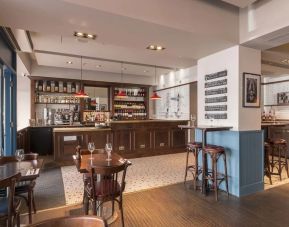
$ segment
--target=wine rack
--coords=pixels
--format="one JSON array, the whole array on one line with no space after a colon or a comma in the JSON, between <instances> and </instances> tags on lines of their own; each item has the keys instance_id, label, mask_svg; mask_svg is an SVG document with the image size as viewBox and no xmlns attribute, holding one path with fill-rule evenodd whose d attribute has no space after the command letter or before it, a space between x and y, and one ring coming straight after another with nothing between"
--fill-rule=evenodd
<instances>
[{"instance_id":1,"label":"wine rack","mask_svg":"<svg viewBox=\"0 0 289 227\"><path fill-rule=\"evenodd\" d=\"M133 88L125 87L114 87L113 90L113 116L115 119L122 120L143 120L148 118L147 109L148 111L147 102L147 88L143 87L131 87ZM123 97L119 97L118 95L121 90L124 95Z\"/></svg>"}]
</instances>

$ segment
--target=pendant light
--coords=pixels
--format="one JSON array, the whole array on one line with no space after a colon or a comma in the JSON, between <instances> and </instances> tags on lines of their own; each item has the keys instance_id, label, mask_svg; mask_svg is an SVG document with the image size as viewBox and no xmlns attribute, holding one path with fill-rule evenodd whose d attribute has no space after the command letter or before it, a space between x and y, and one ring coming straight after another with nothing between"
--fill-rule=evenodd
<instances>
[{"instance_id":1,"label":"pendant light","mask_svg":"<svg viewBox=\"0 0 289 227\"><path fill-rule=\"evenodd\" d=\"M83 65L82 60L82 55L81 57L81 68L80 66L81 72L81 78L80 85L80 89L75 95L75 97L82 98L87 98L90 96L84 92L84 87L82 81L82 63Z\"/></svg>"},{"instance_id":2,"label":"pendant light","mask_svg":"<svg viewBox=\"0 0 289 227\"><path fill-rule=\"evenodd\" d=\"M156 91L153 91L153 95L149 98L152 100L158 100L162 98L157 94L157 92ZM155 85L156 83L156 65L155 67Z\"/></svg>"},{"instance_id":3,"label":"pendant light","mask_svg":"<svg viewBox=\"0 0 289 227\"><path fill-rule=\"evenodd\" d=\"M117 95L115 96L118 98L122 98L120 99L124 98L127 98L127 96L123 89L119 89L119 91ZM121 83L123 83L123 63L121 63Z\"/></svg>"}]
</instances>

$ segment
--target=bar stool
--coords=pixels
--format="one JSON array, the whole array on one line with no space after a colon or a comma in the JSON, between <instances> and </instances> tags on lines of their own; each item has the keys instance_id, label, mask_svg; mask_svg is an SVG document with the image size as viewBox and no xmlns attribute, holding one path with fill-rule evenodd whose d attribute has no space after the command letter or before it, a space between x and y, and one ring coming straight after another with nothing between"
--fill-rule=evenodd
<instances>
[{"instance_id":1,"label":"bar stool","mask_svg":"<svg viewBox=\"0 0 289 227\"><path fill-rule=\"evenodd\" d=\"M271 146L269 142L264 142L264 175L268 177L271 185L272 185L271 173L270 166L270 160Z\"/></svg>"},{"instance_id":2,"label":"bar stool","mask_svg":"<svg viewBox=\"0 0 289 227\"><path fill-rule=\"evenodd\" d=\"M286 140L282 139L273 139L275 140L271 140L270 143L272 147L272 153L271 166L272 170L271 174L278 175L279 175L280 181L282 180L282 175L281 177L282 169L285 168L287 173L287 177L289 177L288 167L287 154L287 144ZM273 173L274 168L276 168L278 172L279 173ZM282 161L282 156L285 159L283 160Z\"/></svg>"},{"instance_id":3,"label":"bar stool","mask_svg":"<svg viewBox=\"0 0 289 227\"><path fill-rule=\"evenodd\" d=\"M202 143L198 142L191 142L193 143L188 143L187 146L186 165L185 172L184 183L185 185L188 171L192 173L193 175L194 188L195 190L197 189L197 185L198 177L202 172L201 168L199 168L198 163L198 156L202 148ZM194 158L194 163L191 165L189 165L189 154L192 153Z\"/></svg>"},{"instance_id":4,"label":"bar stool","mask_svg":"<svg viewBox=\"0 0 289 227\"><path fill-rule=\"evenodd\" d=\"M215 146L209 145L210 146L205 146L203 149L204 155L209 155L211 159L212 165L212 170L207 172L203 179L205 180L203 181L207 181L211 180L212 181L212 185L215 192L215 198L217 202L218 200L218 193L219 185L224 181L225 181L227 194L229 197L228 183L227 166L226 159L226 155L224 147L219 146ZM223 157L224 165L224 169L225 173L219 173L218 171L217 164L220 157Z\"/></svg>"}]
</instances>

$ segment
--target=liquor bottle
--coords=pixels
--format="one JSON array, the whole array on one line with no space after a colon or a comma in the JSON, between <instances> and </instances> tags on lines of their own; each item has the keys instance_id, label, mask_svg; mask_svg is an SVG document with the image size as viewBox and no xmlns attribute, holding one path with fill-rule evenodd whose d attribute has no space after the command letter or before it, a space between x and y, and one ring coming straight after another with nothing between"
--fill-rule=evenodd
<instances>
[{"instance_id":1,"label":"liquor bottle","mask_svg":"<svg viewBox=\"0 0 289 227\"><path fill-rule=\"evenodd\" d=\"M76 86L74 82L73 82L71 86L71 93L75 93L76 91Z\"/></svg>"},{"instance_id":2,"label":"liquor bottle","mask_svg":"<svg viewBox=\"0 0 289 227\"><path fill-rule=\"evenodd\" d=\"M65 82L63 82L63 93L67 93L67 83Z\"/></svg>"},{"instance_id":3,"label":"liquor bottle","mask_svg":"<svg viewBox=\"0 0 289 227\"><path fill-rule=\"evenodd\" d=\"M266 115L264 110L262 113L261 119L263 120L261 121L266 121Z\"/></svg>"},{"instance_id":4,"label":"liquor bottle","mask_svg":"<svg viewBox=\"0 0 289 227\"><path fill-rule=\"evenodd\" d=\"M49 81L47 81L46 86L46 90L47 92L51 92L51 82Z\"/></svg>"},{"instance_id":5,"label":"liquor bottle","mask_svg":"<svg viewBox=\"0 0 289 227\"><path fill-rule=\"evenodd\" d=\"M59 92L59 85L58 81L55 81L55 87L54 88L55 92Z\"/></svg>"},{"instance_id":6,"label":"liquor bottle","mask_svg":"<svg viewBox=\"0 0 289 227\"><path fill-rule=\"evenodd\" d=\"M43 91L43 81L41 79L38 83L38 91Z\"/></svg>"}]
</instances>

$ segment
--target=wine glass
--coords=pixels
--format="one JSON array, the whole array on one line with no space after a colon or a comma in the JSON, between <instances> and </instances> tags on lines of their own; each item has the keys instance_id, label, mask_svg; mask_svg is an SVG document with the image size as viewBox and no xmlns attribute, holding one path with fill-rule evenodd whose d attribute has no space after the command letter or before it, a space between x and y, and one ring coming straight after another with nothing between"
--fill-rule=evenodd
<instances>
[{"instance_id":1,"label":"wine glass","mask_svg":"<svg viewBox=\"0 0 289 227\"><path fill-rule=\"evenodd\" d=\"M107 151L108 158L105 160L110 161L111 161L111 156L112 148L112 144L110 143L106 143L105 147L106 153Z\"/></svg>"},{"instance_id":2,"label":"wine glass","mask_svg":"<svg viewBox=\"0 0 289 227\"><path fill-rule=\"evenodd\" d=\"M21 164L21 162L24 158L24 150L22 149L17 149L15 153L15 156L18 161L18 169L21 170L20 166Z\"/></svg>"},{"instance_id":3,"label":"wine glass","mask_svg":"<svg viewBox=\"0 0 289 227\"><path fill-rule=\"evenodd\" d=\"M88 149L91 153L91 155L90 159L92 160L93 159L92 154L95 149L95 146L93 142L89 142L88 145Z\"/></svg>"}]
</instances>

